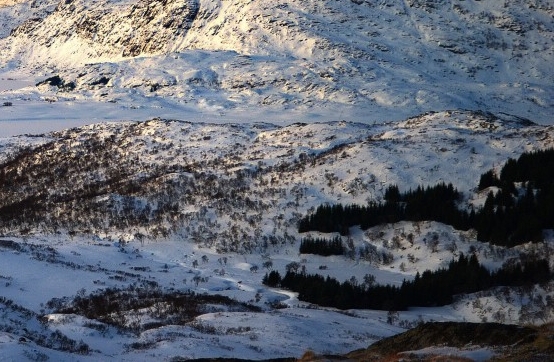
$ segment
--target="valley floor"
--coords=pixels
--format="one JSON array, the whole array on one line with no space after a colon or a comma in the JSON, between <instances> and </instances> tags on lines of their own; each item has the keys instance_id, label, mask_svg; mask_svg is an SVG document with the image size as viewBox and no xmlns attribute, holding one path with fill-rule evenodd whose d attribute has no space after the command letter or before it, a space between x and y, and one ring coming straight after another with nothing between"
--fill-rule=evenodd
<instances>
[{"instance_id":1,"label":"valley floor","mask_svg":"<svg viewBox=\"0 0 554 362\"><path fill-rule=\"evenodd\" d=\"M169 360L175 358L244 358L256 360L283 357L300 357L308 349L320 354L343 354L353 350L363 348L380 339L397 334L426 321L479 321L479 314L495 308L493 296L441 308L419 308L395 314L392 319L389 312L358 310L342 311L314 306L297 300L295 294L262 286L261 279L266 270L252 271L252 265L262 265L264 259L259 255L222 255L178 241L163 241L123 244L98 239L50 237L22 239L16 238L3 239L0 248L0 269L3 321L1 326L0 353L7 358L18 359L24 357L40 359L47 356L55 360ZM170 325L134 330L124 330L73 314L56 314L48 310L52 299L87 295L96 290L111 288L125 288L131 285L145 285L154 282L165 290L183 291L191 289L200 294L222 295L259 307L260 311L234 311L218 304L183 325ZM47 347L50 336L58 331L68 338L90 346L89 355L66 354L63 346L52 342L56 350ZM280 269L299 255L290 248L272 256L273 268ZM360 266L351 261L337 259L328 261L330 269L343 270L345 274L359 272ZM319 257L306 256L304 263L308 266L321 263ZM127 318L148 318L138 322L143 325L150 317L135 315L130 312ZM485 299L485 306L477 306Z\"/></svg>"}]
</instances>

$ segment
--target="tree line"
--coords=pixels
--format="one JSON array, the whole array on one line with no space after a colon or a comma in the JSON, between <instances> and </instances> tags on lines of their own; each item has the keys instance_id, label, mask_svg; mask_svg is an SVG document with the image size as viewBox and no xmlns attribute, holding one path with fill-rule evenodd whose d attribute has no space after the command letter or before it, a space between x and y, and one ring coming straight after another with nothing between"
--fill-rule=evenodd
<instances>
[{"instance_id":1,"label":"tree line","mask_svg":"<svg viewBox=\"0 0 554 362\"><path fill-rule=\"evenodd\" d=\"M371 227L386 223L393 223L405 220L414 221L434 220L448 224L453 224L463 229L467 229L475 215L458 209L456 205L462 195L450 184L442 183L434 186L425 187L420 186L416 189L401 194L396 184L389 186L386 191L384 203L371 202L366 206L362 206L353 204L344 206L340 204L333 205L325 204L318 207L314 213L301 219L298 226L299 232L316 231L327 232L338 232L342 235L348 235L350 226L359 225L364 230Z\"/></svg>"},{"instance_id":2,"label":"tree line","mask_svg":"<svg viewBox=\"0 0 554 362\"><path fill-rule=\"evenodd\" d=\"M495 193L489 192L484 207L480 210L478 223L475 228L478 232L478 238L496 244L510 246L516 245L527 241L543 241L542 230L554 227L554 180L552 176L554 172L554 149L548 149L522 154L517 160L509 158L497 176L492 170L482 174L479 183L479 191L495 185L499 190Z\"/></svg>"},{"instance_id":3,"label":"tree line","mask_svg":"<svg viewBox=\"0 0 554 362\"><path fill-rule=\"evenodd\" d=\"M401 193L396 185L389 186L385 193L385 203L370 202L367 206L353 205L320 205L313 214L306 216L299 221L298 228L300 233L309 231L338 232L342 235L347 235L351 226L358 225L364 230L380 224L404 221L436 221L450 225L459 230L476 229L479 240L498 245L510 247L530 241L543 241L542 229L554 228L554 178L554 149L523 154L516 160L510 158L500 172L499 178L492 169L481 175L479 183L480 191L492 186L499 188L496 192L489 192L484 207L477 209L461 210L458 206L462 194L451 185L442 183L434 186L421 187Z\"/></svg>"},{"instance_id":4,"label":"tree line","mask_svg":"<svg viewBox=\"0 0 554 362\"><path fill-rule=\"evenodd\" d=\"M344 251L344 247L342 243L341 237L338 236L330 240L323 238L313 238L309 237L302 239L299 250L303 254L314 254L324 256L339 255L343 255Z\"/></svg>"},{"instance_id":5,"label":"tree line","mask_svg":"<svg viewBox=\"0 0 554 362\"><path fill-rule=\"evenodd\" d=\"M413 281L404 280L401 286L383 285L358 284L355 280L349 280L341 283L332 277L289 270L283 278L275 269L264 276L263 283L271 287L280 287L297 292L300 300L323 306L347 309L406 310L407 308L418 306L423 307L442 306L452 303L456 295L476 292L498 286L519 286L547 282L551 277L548 260L530 260L512 265L507 265L494 272L490 272L483 266L479 262L475 255L468 257L461 254L457 260L452 260L447 267L434 271L427 270L421 274L417 273Z\"/></svg>"}]
</instances>

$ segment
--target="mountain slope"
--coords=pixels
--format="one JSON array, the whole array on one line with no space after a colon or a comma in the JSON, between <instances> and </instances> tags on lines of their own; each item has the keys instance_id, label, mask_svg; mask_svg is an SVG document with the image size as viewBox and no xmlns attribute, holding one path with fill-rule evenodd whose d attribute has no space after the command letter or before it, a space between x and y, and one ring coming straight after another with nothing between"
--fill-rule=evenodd
<instances>
[{"instance_id":1,"label":"mountain slope","mask_svg":"<svg viewBox=\"0 0 554 362\"><path fill-rule=\"evenodd\" d=\"M37 81L58 74L72 88L52 86L6 93L5 98L26 96L32 99L38 94L51 98L117 102L128 109L128 105L156 108L157 117L190 106L205 110L215 107L221 112L264 108L269 111L319 109L325 120L350 115L352 120L369 121L398 120L427 111L451 109L482 109L519 115L544 123L552 122L552 73L550 62L553 56L554 10L549 1L399 1L282 1L277 3L264 0L255 2L202 0L194 1L89 1L78 0L56 4L48 1L27 3L0 8L3 20L0 67L32 73Z\"/></svg>"},{"instance_id":2,"label":"mountain slope","mask_svg":"<svg viewBox=\"0 0 554 362\"><path fill-rule=\"evenodd\" d=\"M420 185L432 185L439 182L452 183L469 197L476 186L481 173L525 151L552 147L554 140L553 128L538 126L522 120L501 119L490 114L466 112L447 112L424 115L400 123L376 126L343 122L315 124L296 124L280 127L269 124L223 125L160 120L95 125L56 133L44 138L40 145L21 150L8 158L0 168L1 212L4 232L41 229L48 232L67 229L73 232L100 233L113 232L151 235L173 233L222 250L253 250L270 243L286 243L288 236L296 234L296 223L303 214L324 202L364 203L370 200L382 200L387 186L395 183L403 190Z\"/></svg>"}]
</instances>

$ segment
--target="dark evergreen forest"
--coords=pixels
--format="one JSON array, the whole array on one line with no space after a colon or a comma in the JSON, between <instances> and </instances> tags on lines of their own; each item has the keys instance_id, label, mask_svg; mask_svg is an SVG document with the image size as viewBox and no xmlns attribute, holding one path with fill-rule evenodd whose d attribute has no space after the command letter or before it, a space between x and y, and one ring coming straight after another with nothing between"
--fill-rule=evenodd
<instances>
[{"instance_id":1,"label":"dark evergreen forest","mask_svg":"<svg viewBox=\"0 0 554 362\"><path fill-rule=\"evenodd\" d=\"M401 221L435 221L448 224L459 230L476 229L480 241L510 247L530 241L542 241L543 229L554 229L554 149L522 154L518 159L509 159L497 175L492 169L481 175L478 186L479 192L492 187L483 207L477 210L459 208L462 194L451 185L442 183L434 186L422 187L402 193L396 185L388 186L382 203L371 203L365 206L353 205L320 205L315 212L299 221L299 232L315 231L326 232L336 232L347 236L350 227L358 225L364 230L376 225ZM360 284L352 280L341 283L333 278L289 269L283 278L276 270L266 275L263 281L266 285L285 288L299 293L299 299L320 305L342 309L361 308L387 310L404 310L412 306L438 306L450 304L456 295L475 292L499 286L519 286L545 282L551 278L548 260L528 260L522 263L507 265L492 273L479 263L475 255L468 257L462 255L456 260L452 260L447 268L417 274L414 280L403 282L401 286ZM312 249L325 249L329 244L317 244L312 241L301 247L301 251L315 253Z\"/></svg>"},{"instance_id":2,"label":"dark evergreen forest","mask_svg":"<svg viewBox=\"0 0 554 362\"><path fill-rule=\"evenodd\" d=\"M419 272L413 281L404 281L401 286L381 285L370 286L351 281L339 282L334 278L290 270L282 278L278 271L272 271L263 277L263 283L268 286L285 288L299 293L298 299L323 306L347 309L405 310L409 307L416 306L427 307L451 304L455 295L476 292L498 286L519 286L545 282L550 279L550 268L547 260L532 260L504 267L495 272L490 272L479 263L476 256L467 257L462 254L457 260L452 260L447 268L440 269L436 271L425 271L420 276Z\"/></svg>"},{"instance_id":3,"label":"dark evergreen forest","mask_svg":"<svg viewBox=\"0 0 554 362\"><path fill-rule=\"evenodd\" d=\"M309 238L304 238L301 242L299 252L305 254L313 254L325 256L338 255L342 255L344 252L344 248L340 237L336 237L331 240L326 239L322 238Z\"/></svg>"},{"instance_id":4,"label":"dark evergreen forest","mask_svg":"<svg viewBox=\"0 0 554 362\"><path fill-rule=\"evenodd\" d=\"M385 194L385 203L371 203L367 206L351 205L320 205L314 213L301 219L299 223L299 232L315 231L326 232L338 232L342 235L347 235L351 226L359 225L363 230L381 224L402 221L435 221L448 224L459 230L475 229L478 233L478 240L509 247L530 241L537 242L542 240L542 229L554 228L554 153L554 149L522 154L517 160L509 159L498 176L491 170L480 176L479 190L492 186L499 188L496 193L490 192L483 208L476 210L463 210L457 207L462 195L451 185L442 183L431 187L421 187L401 193L396 185L389 186Z\"/></svg>"}]
</instances>

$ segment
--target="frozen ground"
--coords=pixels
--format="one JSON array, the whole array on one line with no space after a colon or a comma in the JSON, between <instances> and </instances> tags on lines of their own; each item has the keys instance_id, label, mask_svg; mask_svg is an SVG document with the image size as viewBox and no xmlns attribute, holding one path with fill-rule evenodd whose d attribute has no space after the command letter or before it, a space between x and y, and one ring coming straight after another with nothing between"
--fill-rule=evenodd
<instances>
[{"instance_id":1,"label":"frozen ground","mask_svg":"<svg viewBox=\"0 0 554 362\"><path fill-rule=\"evenodd\" d=\"M54 315L50 316L49 328L53 331L58 329L71 338L84 341L95 351L91 356L79 358L85 360L95 359L132 360L140 359L157 360L178 356L190 358L211 357L236 357L256 359L284 356L299 356L308 348L322 352L344 352L365 346L372 341L398 332L403 329L385 323L386 313L365 311L344 313L338 311L309 308L307 304L298 301L294 295L262 286L260 280L264 272L252 273L249 268L255 264L261 265L260 256L227 255L227 265L223 266L216 261L224 256L192 247L186 243L171 241L148 242L143 245L130 245L122 249L118 245L87 240L73 240L70 244L65 240L28 240L45 249L46 245L56 251L56 260L40 261L25 252L1 251L2 262L0 273L5 283L2 287L2 295L22 306L38 312L50 298L64 296L73 296L83 287L88 293L100 287L120 286L135 282L142 278L157 282L166 287L181 289L191 288L200 293L217 293L262 306L266 310L262 313L213 312L196 318L196 323L212 326L216 330L209 334L200 332L194 325L161 327L135 336L117 332L112 328L103 334L82 325L86 321L79 317ZM21 356L25 351L38 349L35 345L18 343L16 337L6 333L0 347L3 355ZM280 269L288 260L296 258L285 254L274 257L275 267ZM129 345L135 342L154 342L146 351L129 349ZM287 305L287 309L269 310L265 303L277 300ZM205 254L210 260L195 268L191 263ZM131 272L135 275L123 281L114 281L113 276ZM193 281L195 274L208 278L196 287ZM67 267L69 261L85 268L76 270ZM221 276L213 271L225 267L225 275ZM25 264L25 269L15 272L20 264ZM43 351L58 360L55 353ZM67 355L64 359L73 360L75 356ZM139 267L149 272L136 272ZM3 315L10 314L5 307ZM406 315L410 320L416 316Z\"/></svg>"},{"instance_id":2,"label":"frozen ground","mask_svg":"<svg viewBox=\"0 0 554 362\"><path fill-rule=\"evenodd\" d=\"M209 250L196 248L185 242L168 240L150 241L122 246L115 243L83 238L69 240L54 238L11 239L23 247L18 251L0 247L1 295L22 307L40 314L44 313L45 305L51 298L70 297L86 294L100 288L121 287L144 280L155 281L165 288L182 290L190 288L199 293L219 294L260 306L264 312L233 312L222 309L201 315L186 325L169 325L147 330L138 335L118 331L112 327L100 329L101 324L76 315L46 314L45 335L58 330L68 337L88 344L93 352L87 356L66 354L37 346L30 340L21 343L18 337L25 336L33 330L41 330L31 318L27 319L7 305L2 305L3 316L2 329L13 328L0 336L0 351L2 356L15 359L42 354L56 360L165 360L179 356L189 358L214 357L236 357L252 359L283 357L299 357L308 349L321 353L343 353L366 346L378 339L398 333L422 321L480 321L482 317L472 308L418 308L411 311L398 313L393 325L387 323L387 312L358 310L346 311L314 307L297 300L294 294L268 288L261 284L261 277L267 270L251 271L252 265L261 265L264 259L258 255L216 254ZM399 280L407 275L382 274L368 265L363 267L354 262L339 258L324 259L305 255L303 263L310 269L324 262L329 266L329 274L342 278L374 271L380 282ZM275 269L282 270L285 264L300 257L292 247L270 256ZM492 351L478 349L469 351L447 351L448 354L480 359L491 355ZM497 310L508 307L493 300L487 302L488 307ZM267 304L278 302L287 306L283 309L271 309ZM193 260L202 260L205 255L208 260L194 267ZM202 275L202 281L195 285L193 276ZM217 260L224 257L228 258L225 266ZM418 353L444 352L435 350ZM510 308L518 308L513 302Z\"/></svg>"},{"instance_id":3,"label":"frozen ground","mask_svg":"<svg viewBox=\"0 0 554 362\"><path fill-rule=\"evenodd\" d=\"M451 181L464 195L463 205L482 205L486 192L474 192L480 174L491 168L499 168L507 158L530 150L552 147L554 128L534 125L512 117L498 118L490 114L454 111L428 114L400 122L376 125L342 122L278 125L266 123L223 124L158 120L103 123L36 137L10 137L1 139L3 161L28 145L48 145L20 165L20 173L32 172L34 176L18 186L30 194L44 190L40 183L51 176L50 168L67 169L66 177L52 179L48 185L49 193L67 199L77 198L86 184L125 166L129 178L149 179L151 172L165 171L154 179L153 190L164 187L166 181L183 177L195 183L175 194L180 222L172 226L168 236L139 238L174 219L161 219L160 224L102 227L112 221L118 226L117 202L125 199L112 190L94 200L116 204L95 223L96 214L84 217L74 214L75 230L41 228L40 222L30 230L8 229L0 240L0 309L3 316L0 340L1 353L14 359L93 360L168 360L173 357L236 357L258 359L302 355L308 348L317 353L342 353L364 347L381 338L395 334L424 321L500 321L506 323L543 323L553 319L551 285L513 290L501 288L459 298L453 305L437 308L416 308L396 314L365 310L341 311L317 307L298 301L294 293L265 287L260 281L270 268L283 273L290 262L301 263L308 273L318 273L344 280L362 281L370 273L378 283L398 284L426 270L443 267L460 253L477 253L479 260L490 269L498 268L505 261L526 254L552 253L554 246L551 232L544 243L505 249L478 242L473 232L460 232L436 222L402 223L378 226L364 231L353 227L350 241L355 248L367 247L378 252L372 257L299 255L300 238L294 219L325 202L360 203L382 199L384 186L395 183L404 191L415 185ZM76 314L55 314L48 302L54 298L73 298L111 287L121 288L155 281L162 289L224 295L262 308L262 312L236 311L220 306L204 311L185 324L166 324L136 332L122 331ZM61 338L57 330L65 337L87 344L93 351L88 355L70 354L36 345L42 339ZM80 156L84 146L102 158L112 155L124 155L95 169L81 168ZM152 320L147 311L134 311L127 314L128 322L143 325ZM65 220L79 205L60 203L54 214ZM243 177L239 183L233 183L235 171L259 167L259 175ZM146 202L155 208L160 200L137 195L135 206ZM212 197L214 187L234 198ZM277 244L263 247L262 239L273 236ZM386 263L377 256L390 252L391 260ZM176 165L192 165L178 174ZM435 249L427 241L436 238L440 241ZM232 248L237 252L215 252ZM334 237L311 232L312 236Z\"/></svg>"}]
</instances>

